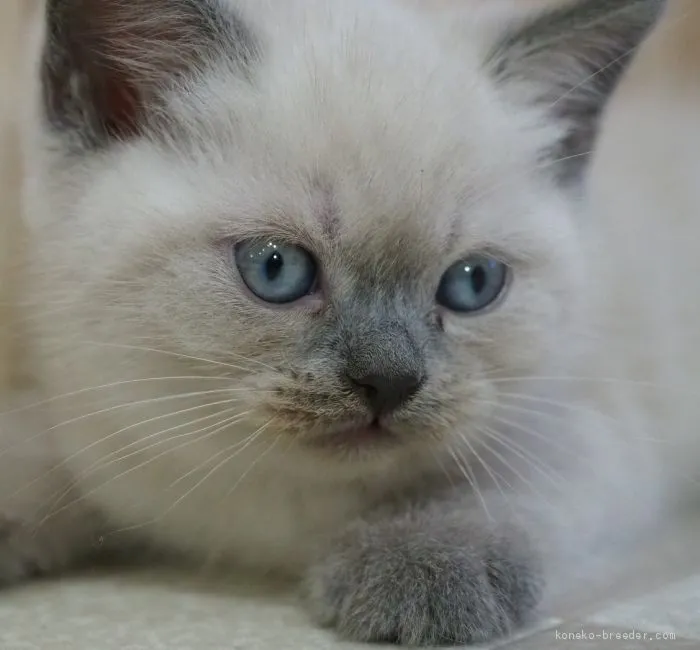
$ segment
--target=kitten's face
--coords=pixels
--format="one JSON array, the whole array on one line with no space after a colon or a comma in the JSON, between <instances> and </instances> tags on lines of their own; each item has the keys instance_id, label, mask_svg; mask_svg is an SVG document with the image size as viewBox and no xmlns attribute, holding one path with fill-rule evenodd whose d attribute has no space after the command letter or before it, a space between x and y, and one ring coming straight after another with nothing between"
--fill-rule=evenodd
<instances>
[{"instance_id":1,"label":"kitten's face","mask_svg":"<svg viewBox=\"0 0 700 650\"><path fill-rule=\"evenodd\" d=\"M458 50L425 26L424 19L388 3L340 2L286 2L275 13L253 3L229 2L238 32L229 41L189 16L187 38L217 39L211 66L164 95L150 116L131 105L96 124L100 106L81 113L68 101L48 132L55 146L43 183L52 186L50 218L39 224L41 275L70 308L48 319L43 329L62 341L52 350L58 360L107 381L154 376L214 375L230 378L245 418L229 436L263 427L265 437L282 438L305 452L346 460L422 446L453 444L478 434L499 392L499 379L538 373L563 351L582 292L582 264L571 207L543 155L556 148L564 128L533 106L518 106L487 68L485 49L476 42ZM118 87L117 104L133 97Z\"/></svg>"}]
</instances>

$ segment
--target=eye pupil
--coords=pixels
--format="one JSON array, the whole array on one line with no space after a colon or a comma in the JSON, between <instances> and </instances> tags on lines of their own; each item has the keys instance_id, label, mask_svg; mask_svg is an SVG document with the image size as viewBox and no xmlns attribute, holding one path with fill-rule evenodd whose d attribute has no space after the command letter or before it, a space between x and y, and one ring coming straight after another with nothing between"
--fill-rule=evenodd
<instances>
[{"instance_id":1,"label":"eye pupil","mask_svg":"<svg viewBox=\"0 0 700 650\"><path fill-rule=\"evenodd\" d=\"M277 280L281 273L284 266L284 260L281 254L276 251L269 258L266 264L265 270L267 279L271 282Z\"/></svg>"},{"instance_id":2,"label":"eye pupil","mask_svg":"<svg viewBox=\"0 0 700 650\"><path fill-rule=\"evenodd\" d=\"M483 266L478 266L473 268L471 272L471 279L472 287L473 291L477 294L481 294L484 290L486 286L487 282L487 275L486 271Z\"/></svg>"}]
</instances>

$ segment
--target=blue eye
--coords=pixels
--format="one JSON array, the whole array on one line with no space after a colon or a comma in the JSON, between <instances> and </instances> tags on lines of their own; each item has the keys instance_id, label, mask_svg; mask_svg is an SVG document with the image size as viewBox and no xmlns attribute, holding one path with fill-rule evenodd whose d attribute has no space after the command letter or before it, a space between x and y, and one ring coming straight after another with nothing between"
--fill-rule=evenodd
<instances>
[{"instance_id":1,"label":"blue eye","mask_svg":"<svg viewBox=\"0 0 700 650\"><path fill-rule=\"evenodd\" d=\"M253 240L240 243L235 250L235 258L241 277L249 289L260 299L272 304L286 304L294 302L310 294L315 288L317 276L317 265L311 254L299 246L283 244L268 240Z\"/></svg>"},{"instance_id":2,"label":"blue eye","mask_svg":"<svg viewBox=\"0 0 700 650\"><path fill-rule=\"evenodd\" d=\"M508 267L503 263L491 257L484 255L472 255L450 267L442 277L437 294L437 300L439 304L454 312L463 313L473 313L482 311L498 299L505 287L508 277Z\"/></svg>"}]
</instances>

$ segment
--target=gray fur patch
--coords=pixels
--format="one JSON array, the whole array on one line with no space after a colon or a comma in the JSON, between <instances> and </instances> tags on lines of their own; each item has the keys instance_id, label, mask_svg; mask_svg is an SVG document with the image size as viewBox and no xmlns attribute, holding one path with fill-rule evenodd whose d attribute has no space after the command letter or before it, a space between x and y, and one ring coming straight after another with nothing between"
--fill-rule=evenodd
<instances>
[{"instance_id":1,"label":"gray fur patch","mask_svg":"<svg viewBox=\"0 0 700 650\"><path fill-rule=\"evenodd\" d=\"M125 138L137 133L150 113L154 113L164 92L203 71L213 62L223 60L243 69L258 55L256 41L242 20L229 10L225 10L214 0L153 0L149 2L125 3L118 0L102 0L98 4L87 0L49 0L47 7L47 35L42 64L43 95L47 120L57 131L68 134L83 147L100 148L116 138Z\"/></svg>"},{"instance_id":2,"label":"gray fur patch","mask_svg":"<svg viewBox=\"0 0 700 650\"><path fill-rule=\"evenodd\" d=\"M541 15L518 29L509 33L498 43L487 61L500 84L523 83L532 87L532 100L546 108L548 113L563 123L565 130L564 137L546 153L546 158L558 161L555 168L557 176L565 182L579 179L595 143L600 115L637 49L661 13L666 0L583 0L558 10Z\"/></svg>"},{"instance_id":3,"label":"gray fur patch","mask_svg":"<svg viewBox=\"0 0 700 650\"><path fill-rule=\"evenodd\" d=\"M525 533L510 525L488 526L467 512L454 512L451 505L445 503L409 512L401 516L358 524L338 540L328 557L311 571L305 586L307 600L313 615L320 624L337 629L342 636L356 641L399 643L405 645L457 645L486 642L507 635L528 620L539 602L544 584L540 562Z\"/></svg>"}]
</instances>

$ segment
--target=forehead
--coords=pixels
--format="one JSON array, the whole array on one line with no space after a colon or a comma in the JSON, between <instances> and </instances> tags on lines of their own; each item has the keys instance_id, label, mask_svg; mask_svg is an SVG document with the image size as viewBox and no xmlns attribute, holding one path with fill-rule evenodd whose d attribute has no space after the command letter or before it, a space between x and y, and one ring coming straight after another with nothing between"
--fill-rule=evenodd
<instances>
[{"instance_id":1,"label":"forehead","mask_svg":"<svg viewBox=\"0 0 700 650\"><path fill-rule=\"evenodd\" d=\"M208 186L208 198L217 197L220 207L212 211L240 236L258 232L311 240L315 246L340 247L359 263L367 256L388 255L430 257L447 252L464 237L477 245L496 237L499 217L481 218L499 199L499 187L512 175L509 193L514 195L524 168L532 165L531 149L521 145L517 125L498 100L493 86L481 71L478 55L458 59L424 29L418 30L409 15L399 11L389 17L361 2L347 3L347 12L365 10L350 18L332 13L303 10L304 3L290 2L284 29L269 30L251 82L243 82L223 66L179 105L204 155L189 162Z\"/></svg>"}]
</instances>

